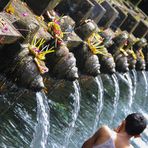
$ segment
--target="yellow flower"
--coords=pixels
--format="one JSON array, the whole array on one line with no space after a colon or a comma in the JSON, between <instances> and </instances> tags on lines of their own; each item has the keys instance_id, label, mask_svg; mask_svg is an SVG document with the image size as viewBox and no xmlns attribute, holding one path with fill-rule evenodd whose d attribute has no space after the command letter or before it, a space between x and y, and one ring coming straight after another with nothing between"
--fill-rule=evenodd
<instances>
[{"instance_id":1,"label":"yellow flower","mask_svg":"<svg viewBox=\"0 0 148 148\"><path fill-rule=\"evenodd\" d=\"M14 14L15 10L13 6L10 4L6 9L5 11L8 13L13 14Z\"/></svg>"}]
</instances>

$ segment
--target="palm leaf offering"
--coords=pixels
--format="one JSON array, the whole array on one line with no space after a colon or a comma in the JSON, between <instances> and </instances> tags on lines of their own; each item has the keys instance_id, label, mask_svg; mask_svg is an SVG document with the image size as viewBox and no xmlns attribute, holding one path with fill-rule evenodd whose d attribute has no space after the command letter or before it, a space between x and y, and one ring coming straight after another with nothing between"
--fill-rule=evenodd
<instances>
[{"instance_id":1,"label":"palm leaf offering","mask_svg":"<svg viewBox=\"0 0 148 148\"><path fill-rule=\"evenodd\" d=\"M89 46L91 51L95 54L100 54L105 56L110 57L110 55L104 45L100 45L103 43L103 38L97 33L93 33L87 40L87 42Z\"/></svg>"},{"instance_id":2,"label":"palm leaf offering","mask_svg":"<svg viewBox=\"0 0 148 148\"><path fill-rule=\"evenodd\" d=\"M30 46L29 44L29 48L30 52L36 57L34 59L41 73L43 74L47 72L48 72L48 68L46 67L44 62L42 61L45 60L46 53L47 54L54 52L55 50L52 49L55 47L51 47L49 50L49 45L47 45L43 47L42 47L46 41L43 38L37 39L37 37L35 36L32 41L31 44Z\"/></svg>"}]
</instances>

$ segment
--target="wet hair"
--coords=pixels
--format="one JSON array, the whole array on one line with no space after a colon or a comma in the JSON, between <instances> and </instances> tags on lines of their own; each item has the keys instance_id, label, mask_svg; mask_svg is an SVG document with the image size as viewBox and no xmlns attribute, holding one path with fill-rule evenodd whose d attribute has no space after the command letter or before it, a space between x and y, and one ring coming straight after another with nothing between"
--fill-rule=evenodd
<instances>
[{"instance_id":1,"label":"wet hair","mask_svg":"<svg viewBox=\"0 0 148 148\"><path fill-rule=\"evenodd\" d=\"M125 125L125 129L128 134L132 136L138 135L143 132L147 125L147 122L144 116L140 113L133 113L129 115L128 115L125 120L126 124Z\"/></svg>"}]
</instances>

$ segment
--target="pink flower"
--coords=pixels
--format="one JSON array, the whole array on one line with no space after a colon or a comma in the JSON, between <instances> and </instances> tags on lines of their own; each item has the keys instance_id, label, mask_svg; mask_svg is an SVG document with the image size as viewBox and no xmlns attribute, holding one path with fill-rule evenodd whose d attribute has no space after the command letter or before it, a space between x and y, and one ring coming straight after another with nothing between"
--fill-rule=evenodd
<instances>
[{"instance_id":1,"label":"pink flower","mask_svg":"<svg viewBox=\"0 0 148 148\"><path fill-rule=\"evenodd\" d=\"M28 13L26 12L22 14L24 17L28 16Z\"/></svg>"},{"instance_id":2,"label":"pink flower","mask_svg":"<svg viewBox=\"0 0 148 148\"><path fill-rule=\"evenodd\" d=\"M7 26L4 26L4 28L2 30L3 33L5 33L9 31L9 30Z\"/></svg>"}]
</instances>

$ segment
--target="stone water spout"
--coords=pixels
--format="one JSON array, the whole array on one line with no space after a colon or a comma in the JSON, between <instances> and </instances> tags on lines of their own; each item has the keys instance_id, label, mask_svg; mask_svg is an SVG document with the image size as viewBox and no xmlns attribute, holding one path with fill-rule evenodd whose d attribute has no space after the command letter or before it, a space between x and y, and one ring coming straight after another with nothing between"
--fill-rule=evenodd
<instances>
[{"instance_id":1,"label":"stone water spout","mask_svg":"<svg viewBox=\"0 0 148 148\"><path fill-rule=\"evenodd\" d=\"M96 55L93 54L89 48L88 44L84 41L96 30L96 27L93 22L89 20L84 22L83 24L75 28L75 23L73 19L67 16L61 18L61 27L63 31L63 32L67 32L64 37L66 39L64 39L71 52L73 52L75 57L77 61L77 65L80 71L84 74L95 76L97 76L100 72L100 66L99 61ZM83 38L81 34L85 34L85 36ZM76 30L76 34L75 32ZM69 22L71 23L68 23Z\"/></svg>"},{"instance_id":2,"label":"stone water spout","mask_svg":"<svg viewBox=\"0 0 148 148\"><path fill-rule=\"evenodd\" d=\"M73 54L70 51L69 53L69 49L65 46L67 45L63 44L59 46L54 53L46 56L46 60L45 62L47 66L50 69L52 77L56 76L57 78L70 80L72 81L78 78L78 75L77 70L78 72L76 65L76 59L75 59Z\"/></svg>"},{"instance_id":3,"label":"stone water spout","mask_svg":"<svg viewBox=\"0 0 148 148\"><path fill-rule=\"evenodd\" d=\"M11 81L17 84L18 86L30 89L34 91L38 91L44 88L43 80L36 65L33 60L33 58L29 55L29 51L26 45L23 45L17 42L12 44L6 45L4 45L0 52L1 59L0 60L0 66L1 64L0 70L1 74L2 74L5 76Z\"/></svg>"},{"instance_id":4,"label":"stone water spout","mask_svg":"<svg viewBox=\"0 0 148 148\"><path fill-rule=\"evenodd\" d=\"M133 37L128 37L126 45L124 45L123 49L127 52L128 56L127 55L129 67L130 71L131 69L135 69L136 67L137 57L133 49L133 46L134 42L132 38Z\"/></svg>"},{"instance_id":5,"label":"stone water spout","mask_svg":"<svg viewBox=\"0 0 148 148\"><path fill-rule=\"evenodd\" d=\"M114 38L113 39L113 43L114 41L113 45L108 48L108 51L113 55L116 65L116 70L120 72L127 72L129 70L128 65L129 67L127 57L128 55L125 50L122 49L124 45L127 40L128 37L126 33L122 33L120 34Z\"/></svg>"},{"instance_id":6,"label":"stone water spout","mask_svg":"<svg viewBox=\"0 0 148 148\"><path fill-rule=\"evenodd\" d=\"M142 71L140 70L145 70L146 66L145 59L142 49L146 46L147 42L144 38L137 40L133 46L133 49L136 54L137 58L136 66L136 70L137 70L140 71L138 70Z\"/></svg>"},{"instance_id":7,"label":"stone water spout","mask_svg":"<svg viewBox=\"0 0 148 148\"><path fill-rule=\"evenodd\" d=\"M111 47L112 41L111 37L107 35L104 31L100 31L96 33L100 36L99 38L101 39L99 39L101 42L99 46L100 46L100 53L102 48L102 53L98 54L97 55L99 59L100 63L101 67L100 65L100 69L101 73L110 74L111 74L115 73L116 69L115 71L115 62L113 57L112 54L109 53L107 49L110 45Z\"/></svg>"}]
</instances>

